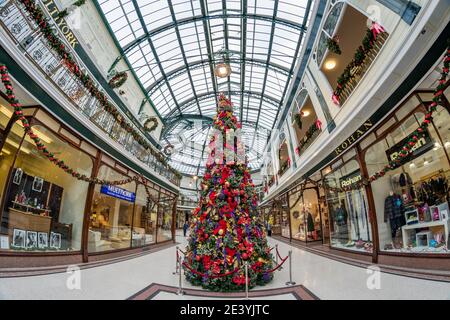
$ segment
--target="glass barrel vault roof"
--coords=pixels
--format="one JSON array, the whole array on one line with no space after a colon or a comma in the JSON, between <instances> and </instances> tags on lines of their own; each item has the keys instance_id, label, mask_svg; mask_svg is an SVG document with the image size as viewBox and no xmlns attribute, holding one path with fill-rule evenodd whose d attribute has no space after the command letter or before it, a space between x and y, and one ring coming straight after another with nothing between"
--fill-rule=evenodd
<instances>
[{"instance_id":1,"label":"glass barrel vault roof","mask_svg":"<svg viewBox=\"0 0 450 320\"><path fill-rule=\"evenodd\" d=\"M211 120L216 111L216 98L221 91L229 96L234 104L235 113L242 122L250 169L259 169L262 164L262 153L284 101L295 65L299 58L310 17L313 0L96 0L120 47L121 52L133 69L165 123L161 139L162 146L172 144L177 151L171 156L170 163L176 170L189 175L202 175L207 155L205 147ZM220 50L225 50L233 73L227 78L214 77L213 67Z\"/></svg>"}]
</instances>

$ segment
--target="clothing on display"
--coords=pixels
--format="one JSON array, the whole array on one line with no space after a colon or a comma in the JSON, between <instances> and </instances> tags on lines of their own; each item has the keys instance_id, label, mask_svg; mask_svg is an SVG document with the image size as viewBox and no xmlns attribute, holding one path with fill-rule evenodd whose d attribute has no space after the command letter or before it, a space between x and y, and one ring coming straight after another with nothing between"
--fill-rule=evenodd
<instances>
[{"instance_id":1,"label":"clothing on display","mask_svg":"<svg viewBox=\"0 0 450 320\"><path fill-rule=\"evenodd\" d=\"M402 199L398 194L394 194L389 196L385 199L384 212L384 222L390 221L391 233L393 238L395 238L398 229L405 225L406 223L404 215L404 208Z\"/></svg>"},{"instance_id":2,"label":"clothing on display","mask_svg":"<svg viewBox=\"0 0 450 320\"><path fill-rule=\"evenodd\" d=\"M315 231L314 220L311 213L309 212L308 211L307 220L307 226L308 232L312 232Z\"/></svg>"}]
</instances>

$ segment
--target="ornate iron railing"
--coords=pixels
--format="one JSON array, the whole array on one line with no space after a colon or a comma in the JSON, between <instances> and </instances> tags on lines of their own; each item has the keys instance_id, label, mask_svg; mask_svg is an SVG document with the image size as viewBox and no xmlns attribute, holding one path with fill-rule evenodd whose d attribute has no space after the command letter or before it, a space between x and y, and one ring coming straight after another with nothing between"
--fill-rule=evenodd
<instances>
[{"instance_id":1,"label":"ornate iron railing","mask_svg":"<svg viewBox=\"0 0 450 320\"><path fill-rule=\"evenodd\" d=\"M32 19L28 17L21 4L14 0L10 0L0 5L0 25L17 45L27 59L45 76L49 83L71 102L87 119L123 147L123 151L130 153L158 174L163 176L176 185L180 185L180 179L177 173L166 164L161 163L153 154L160 152L155 150L145 150L138 142L133 139L132 135L115 122L112 115L103 110L98 100L90 95L88 91L64 64L40 32L37 26ZM101 86L74 50L70 50L72 55L82 69L89 73L95 85L100 89ZM113 99L105 92L112 104L114 104ZM61 32L55 27L59 31L61 39L65 39ZM127 120L128 116L122 112L123 117ZM65 47L72 49L69 44ZM139 131L141 129L134 127ZM116 106L117 110L121 109Z\"/></svg>"}]
</instances>

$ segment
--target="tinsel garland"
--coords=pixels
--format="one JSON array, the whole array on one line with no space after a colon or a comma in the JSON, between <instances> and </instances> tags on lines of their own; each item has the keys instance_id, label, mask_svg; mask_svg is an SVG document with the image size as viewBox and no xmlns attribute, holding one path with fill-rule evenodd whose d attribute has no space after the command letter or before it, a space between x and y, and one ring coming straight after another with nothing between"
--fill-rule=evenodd
<instances>
[{"instance_id":1,"label":"tinsel garland","mask_svg":"<svg viewBox=\"0 0 450 320\"><path fill-rule=\"evenodd\" d=\"M119 124L121 128L132 135L135 140L146 150L148 150L162 163L166 165L167 164L165 158L159 153L155 153L149 144L133 126L126 121L114 105L112 105L106 95L95 86L94 82L86 72L83 72L74 59L64 43L59 38L49 22L45 17L44 13L34 0L18 0L24 7L27 12L37 25L40 31L48 42L49 46L57 53L67 67L75 76L94 98L96 98L104 110L113 116L114 120ZM173 170L171 171L179 178L181 177L179 173Z\"/></svg>"}]
</instances>

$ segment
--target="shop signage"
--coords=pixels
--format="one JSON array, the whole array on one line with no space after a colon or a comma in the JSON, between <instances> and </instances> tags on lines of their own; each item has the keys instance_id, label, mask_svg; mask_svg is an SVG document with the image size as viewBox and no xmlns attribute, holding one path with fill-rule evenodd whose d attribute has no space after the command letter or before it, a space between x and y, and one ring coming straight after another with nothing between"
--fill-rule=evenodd
<instances>
[{"instance_id":1,"label":"shop signage","mask_svg":"<svg viewBox=\"0 0 450 320\"><path fill-rule=\"evenodd\" d=\"M78 46L79 43L77 39L65 20L65 19L59 17L58 15L60 11L54 2L54 0L44 0L43 2L47 9L49 13L56 23L58 28L59 28L64 35L66 39L69 43L74 49Z\"/></svg>"},{"instance_id":2,"label":"shop signage","mask_svg":"<svg viewBox=\"0 0 450 320\"><path fill-rule=\"evenodd\" d=\"M348 187L361 181L362 180L362 176L359 169L347 175L342 177L339 180L341 189L342 188Z\"/></svg>"},{"instance_id":3,"label":"shop signage","mask_svg":"<svg viewBox=\"0 0 450 320\"><path fill-rule=\"evenodd\" d=\"M408 156L403 159L403 163L409 162L432 149L434 146L433 140L432 140L428 130L423 131L424 137L420 138L416 144L412 149L412 153ZM395 161L399 157L399 153L401 152L403 147L407 142L407 141L413 137L413 133L402 140L386 151L386 156L387 154L388 161Z\"/></svg>"},{"instance_id":4,"label":"shop signage","mask_svg":"<svg viewBox=\"0 0 450 320\"><path fill-rule=\"evenodd\" d=\"M336 156L340 155L356 142L356 141L369 131L373 126L373 122L369 119L357 130L348 138L337 148L334 150Z\"/></svg>"},{"instance_id":5,"label":"shop signage","mask_svg":"<svg viewBox=\"0 0 450 320\"><path fill-rule=\"evenodd\" d=\"M109 185L102 185L101 190L100 192L107 195L127 201L135 203L136 196L135 193L131 192L115 186Z\"/></svg>"}]
</instances>

